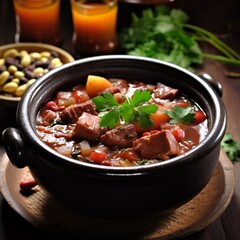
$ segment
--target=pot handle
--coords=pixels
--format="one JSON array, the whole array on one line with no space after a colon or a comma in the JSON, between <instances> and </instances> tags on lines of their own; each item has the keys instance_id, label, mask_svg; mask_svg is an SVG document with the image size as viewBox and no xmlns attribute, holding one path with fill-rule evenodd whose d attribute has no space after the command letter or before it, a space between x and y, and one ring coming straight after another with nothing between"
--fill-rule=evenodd
<instances>
[{"instance_id":1,"label":"pot handle","mask_svg":"<svg viewBox=\"0 0 240 240\"><path fill-rule=\"evenodd\" d=\"M222 85L214 79L207 73L205 72L200 73L196 74L202 79L208 83L216 90L220 97L222 97L223 94Z\"/></svg>"},{"instance_id":2,"label":"pot handle","mask_svg":"<svg viewBox=\"0 0 240 240\"><path fill-rule=\"evenodd\" d=\"M6 128L2 133L2 141L5 148L7 154L10 160L13 165L19 168L24 168L26 165L27 167L27 160L26 162L27 156L27 149L24 145L23 141L19 133L18 129L11 127L10 128Z\"/></svg>"}]
</instances>

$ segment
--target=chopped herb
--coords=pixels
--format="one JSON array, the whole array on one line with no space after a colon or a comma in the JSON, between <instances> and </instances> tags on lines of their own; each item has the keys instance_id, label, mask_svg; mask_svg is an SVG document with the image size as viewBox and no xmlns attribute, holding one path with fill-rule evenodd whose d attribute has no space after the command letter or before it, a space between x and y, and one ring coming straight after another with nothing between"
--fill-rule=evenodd
<instances>
[{"instance_id":1,"label":"chopped herb","mask_svg":"<svg viewBox=\"0 0 240 240\"><path fill-rule=\"evenodd\" d=\"M221 143L221 147L223 150L227 155L232 162L239 162L240 160L240 142L235 141L233 138L232 134L228 133L226 133Z\"/></svg>"},{"instance_id":2,"label":"chopped herb","mask_svg":"<svg viewBox=\"0 0 240 240\"><path fill-rule=\"evenodd\" d=\"M173 109L169 111L165 111L166 115L167 113L170 118L171 118L170 123L175 124L180 122L183 123L193 123L195 119L194 120L195 114L195 112L193 108L191 107L179 107L177 104Z\"/></svg>"},{"instance_id":3,"label":"chopped herb","mask_svg":"<svg viewBox=\"0 0 240 240\"><path fill-rule=\"evenodd\" d=\"M113 128L121 121L128 123L139 122L140 126L144 128L150 128L153 123L150 118L151 114L157 111L158 107L153 104L146 104L151 98L151 92L144 90L136 90L134 93L132 98L125 96L125 101L121 104L117 103L112 94L108 93L105 93L101 96L93 98L93 102L95 105L97 110L102 111L99 116L101 117L100 126L103 127Z\"/></svg>"},{"instance_id":4,"label":"chopped herb","mask_svg":"<svg viewBox=\"0 0 240 240\"><path fill-rule=\"evenodd\" d=\"M77 159L78 155L82 152L78 149L75 149L72 153L71 157L75 159Z\"/></svg>"},{"instance_id":5,"label":"chopped herb","mask_svg":"<svg viewBox=\"0 0 240 240\"><path fill-rule=\"evenodd\" d=\"M149 162L147 161L149 160L144 159L142 160L136 161L135 164L137 166L144 165Z\"/></svg>"},{"instance_id":6,"label":"chopped herb","mask_svg":"<svg viewBox=\"0 0 240 240\"><path fill-rule=\"evenodd\" d=\"M52 127L56 125L63 123L62 122L61 118L58 118L54 119L55 120L51 123L50 127Z\"/></svg>"}]
</instances>

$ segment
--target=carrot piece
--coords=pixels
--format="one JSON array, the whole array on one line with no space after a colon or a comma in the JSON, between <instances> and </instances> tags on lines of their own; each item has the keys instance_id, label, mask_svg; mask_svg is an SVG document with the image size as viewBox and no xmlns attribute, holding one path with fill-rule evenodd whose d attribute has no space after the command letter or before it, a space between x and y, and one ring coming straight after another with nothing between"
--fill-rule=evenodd
<instances>
[{"instance_id":1,"label":"carrot piece","mask_svg":"<svg viewBox=\"0 0 240 240\"><path fill-rule=\"evenodd\" d=\"M166 123L170 120L170 117L160 109L158 111L152 114L151 115L150 117L153 122L152 130L153 129L157 129L159 128L161 124Z\"/></svg>"},{"instance_id":2,"label":"carrot piece","mask_svg":"<svg viewBox=\"0 0 240 240\"><path fill-rule=\"evenodd\" d=\"M164 113L160 110L156 111L158 112L152 113L150 116L151 121L152 119L153 124L150 128L146 129L141 127L139 122L137 121L133 122L134 125L137 132L138 133L142 133L150 130L159 129L161 124L169 122L170 118L166 113Z\"/></svg>"},{"instance_id":3,"label":"carrot piece","mask_svg":"<svg viewBox=\"0 0 240 240\"><path fill-rule=\"evenodd\" d=\"M86 86L86 90L87 94L91 97L94 97L108 88L111 88L113 86L112 83L105 78L103 77L93 75L89 75L87 79Z\"/></svg>"}]
</instances>

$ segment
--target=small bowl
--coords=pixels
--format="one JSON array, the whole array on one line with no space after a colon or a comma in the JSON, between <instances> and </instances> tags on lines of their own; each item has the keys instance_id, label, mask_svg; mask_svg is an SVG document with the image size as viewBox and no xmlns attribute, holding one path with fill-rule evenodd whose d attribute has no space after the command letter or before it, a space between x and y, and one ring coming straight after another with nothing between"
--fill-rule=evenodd
<instances>
[{"instance_id":1,"label":"small bowl","mask_svg":"<svg viewBox=\"0 0 240 240\"><path fill-rule=\"evenodd\" d=\"M63 64L71 62L75 60L69 53L62 49L52 45L40 43L32 43L28 42L26 43L14 43L1 46L0 47L0 58L2 58L4 53L8 50L11 49L15 49L18 51L26 50L28 52L35 52L50 51L54 51L58 53ZM3 107L16 109L16 108L21 97L17 97L6 95L4 95L0 94L0 107Z\"/></svg>"},{"instance_id":2,"label":"small bowl","mask_svg":"<svg viewBox=\"0 0 240 240\"><path fill-rule=\"evenodd\" d=\"M53 51L58 53L60 57L62 63L65 64L71 62L75 60L69 53L62 49L58 47L52 45L40 43L32 43L28 42L30 43L14 43L0 46L0 59L2 58L4 53L8 50L11 49L15 49L18 51L26 50L28 53L32 52ZM13 95L7 94L1 94L0 92L0 113L1 117L0 122L0 131L2 132L4 128L11 126L14 127L16 126L16 109L21 98L22 97L11 96Z\"/></svg>"},{"instance_id":3,"label":"small bowl","mask_svg":"<svg viewBox=\"0 0 240 240\"><path fill-rule=\"evenodd\" d=\"M171 211L189 201L202 191L211 178L218 162L220 151L220 144L226 130L226 111L220 96L211 83L184 69L172 64L158 60L142 57L115 55L88 58L76 61L62 66L46 74L28 89L19 104L17 115L18 128L8 128L4 130L2 137L7 154L12 164L19 168L28 167L39 185L65 206L87 214L103 217L123 218L155 213L159 214ZM153 85L159 82L178 89L184 94L198 103L207 115L209 120L209 132L203 141L194 148L183 154L166 161L148 165L129 167L111 167L78 161L64 156L52 149L40 140L36 133L35 124L37 114L39 110L56 92L81 83L85 84L86 79L89 74L97 75L109 78L116 78L142 81Z\"/></svg>"}]
</instances>

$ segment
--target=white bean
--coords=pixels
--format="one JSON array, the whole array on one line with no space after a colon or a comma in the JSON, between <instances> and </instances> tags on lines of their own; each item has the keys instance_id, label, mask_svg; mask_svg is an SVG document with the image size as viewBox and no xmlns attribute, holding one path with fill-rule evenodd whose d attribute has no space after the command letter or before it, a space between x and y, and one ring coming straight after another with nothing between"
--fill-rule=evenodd
<instances>
[{"instance_id":1,"label":"white bean","mask_svg":"<svg viewBox=\"0 0 240 240\"><path fill-rule=\"evenodd\" d=\"M3 71L0 76L0 85L6 84L5 83L8 79L10 75L11 74L7 71Z\"/></svg>"},{"instance_id":2,"label":"white bean","mask_svg":"<svg viewBox=\"0 0 240 240\"><path fill-rule=\"evenodd\" d=\"M28 83L24 83L26 84L23 84L18 87L17 88L15 91L15 95L19 97L21 97L25 92L28 87Z\"/></svg>"},{"instance_id":3,"label":"white bean","mask_svg":"<svg viewBox=\"0 0 240 240\"><path fill-rule=\"evenodd\" d=\"M4 92L10 93L14 93L18 87L18 84L14 82L9 82L5 84L2 88Z\"/></svg>"}]
</instances>

